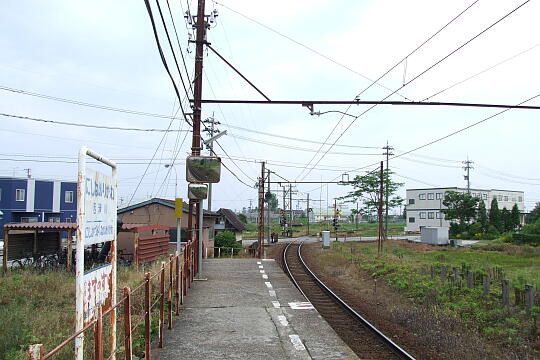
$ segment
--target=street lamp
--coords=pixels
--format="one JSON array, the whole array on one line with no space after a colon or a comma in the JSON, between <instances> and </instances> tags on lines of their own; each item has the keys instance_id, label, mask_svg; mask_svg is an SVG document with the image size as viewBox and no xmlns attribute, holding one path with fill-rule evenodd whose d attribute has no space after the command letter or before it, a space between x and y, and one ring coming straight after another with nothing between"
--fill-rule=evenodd
<instances>
[{"instance_id":1,"label":"street lamp","mask_svg":"<svg viewBox=\"0 0 540 360\"><path fill-rule=\"evenodd\" d=\"M176 246L177 254L180 254L181 250L181 219L178 217L176 217ZM176 204L176 199L178 199L178 179L176 167L174 167L174 164L165 164L165 168L173 167L174 168L175 176L175 202Z\"/></svg>"}]
</instances>

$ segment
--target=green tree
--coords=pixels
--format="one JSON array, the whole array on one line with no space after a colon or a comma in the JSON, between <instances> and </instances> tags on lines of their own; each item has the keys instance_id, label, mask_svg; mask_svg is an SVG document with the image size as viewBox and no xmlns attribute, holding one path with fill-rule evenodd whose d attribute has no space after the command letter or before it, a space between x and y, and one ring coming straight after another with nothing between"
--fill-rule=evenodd
<instances>
[{"instance_id":1,"label":"green tree","mask_svg":"<svg viewBox=\"0 0 540 360\"><path fill-rule=\"evenodd\" d=\"M472 196L468 193L462 193L454 191L448 191L445 196L442 202L446 209L441 210L445 215L446 219L452 222L457 222L460 228L464 228L468 224L477 217L477 209L480 199Z\"/></svg>"},{"instance_id":2,"label":"green tree","mask_svg":"<svg viewBox=\"0 0 540 360\"><path fill-rule=\"evenodd\" d=\"M528 214L525 220L526 224L530 224L535 223L539 218L540 220L540 202L537 202L534 209Z\"/></svg>"},{"instance_id":3,"label":"green tree","mask_svg":"<svg viewBox=\"0 0 540 360\"><path fill-rule=\"evenodd\" d=\"M240 214L237 215L240 220L244 223L247 224L247 218L245 214L240 213Z\"/></svg>"},{"instance_id":4,"label":"green tree","mask_svg":"<svg viewBox=\"0 0 540 360\"><path fill-rule=\"evenodd\" d=\"M489 222L485 205L485 203L482 199L479 203L478 208L476 219L481 226L481 231L484 233L488 232Z\"/></svg>"},{"instance_id":5,"label":"green tree","mask_svg":"<svg viewBox=\"0 0 540 360\"><path fill-rule=\"evenodd\" d=\"M490 226L493 226L498 232L502 232L503 230L503 223L501 215L501 211L499 210L498 203L496 198L493 198L490 208L489 213L489 222Z\"/></svg>"},{"instance_id":6,"label":"green tree","mask_svg":"<svg viewBox=\"0 0 540 360\"><path fill-rule=\"evenodd\" d=\"M511 215L511 213L505 206L501 211L501 218L503 230L503 232L508 232L512 231L513 227Z\"/></svg>"},{"instance_id":7,"label":"green tree","mask_svg":"<svg viewBox=\"0 0 540 360\"><path fill-rule=\"evenodd\" d=\"M514 204L511 211L512 227L512 231L514 231L520 228L521 223L520 218L520 212L518 207L517 204Z\"/></svg>"},{"instance_id":8,"label":"green tree","mask_svg":"<svg viewBox=\"0 0 540 360\"><path fill-rule=\"evenodd\" d=\"M224 231L215 235L214 242L214 246L217 248L223 248L220 253L229 253L233 250L235 254L243 247L240 243L236 241L236 237L234 233L230 231Z\"/></svg>"},{"instance_id":9,"label":"green tree","mask_svg":"<svg viewBox=\"0 0 540 360\"><path fill-rule=\"evenodd\" d=\"M271 193L271 196L269 201L268 202L270 210L274 213L277 211L279 203L276 194L272 193Z\"/></svg>"},{"instance_id":10,"label":"green tree","mask_svg":"<svg viewBox=\"0 0 540 360\"><path fill-rule=\"evenodd\" d=\"M339 199L354 203L360 203L358 213L368 216L376 216L379 204L380 188L380 177L379 172L368 172L367 174L355 176L353 180L348 183L340 185L348 186L352 185L354 190ZM403 203L403 199L395 194L398 189L404 184L392 180L393 171L385 169L383 173L384 188L383 189L383 206L386 206L385 195L388 191L388 208L391 209L398 206ZM355 208L354 213L357 213Z\"/></svg>"}]
</instances>

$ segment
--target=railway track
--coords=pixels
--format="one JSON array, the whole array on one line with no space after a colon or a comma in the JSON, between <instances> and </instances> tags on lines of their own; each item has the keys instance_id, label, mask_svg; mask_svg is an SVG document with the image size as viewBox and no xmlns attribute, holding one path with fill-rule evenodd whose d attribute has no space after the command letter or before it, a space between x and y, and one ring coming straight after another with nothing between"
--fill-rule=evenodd
<instances>
[{"instance_id":1,"label":"railway track","mask_svg":"<svg viewBox=\"0 0 540 360\"><path fill-rule=\"evenodd\" d=\"M283 249L282 265L297 287L302 293L313 305L321 315L352 350L362 359L415 359L401 348L349 306L320 281L303 260L301 254L302 243L290 243Z\"/></svg>"}]
</instances>

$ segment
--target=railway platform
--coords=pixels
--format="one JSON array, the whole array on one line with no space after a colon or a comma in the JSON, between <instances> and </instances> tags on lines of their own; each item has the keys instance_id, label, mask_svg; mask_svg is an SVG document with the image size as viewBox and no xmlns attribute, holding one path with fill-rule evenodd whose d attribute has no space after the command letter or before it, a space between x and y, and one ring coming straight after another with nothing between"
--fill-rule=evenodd
<instances>
[{"instance_id":1,"label":"railway platform","mask_svg":"<svg viewBox=\"0 0 540 360\"><path fill-rule=\"evenodd\" d=\"M358 359L354 352L349 348L296 288L274 260L266 259L213 259L204 261L203 276L208 280L196 281L192 284L193 289L185 300L179 320L175 322L172 330L164 330L164 348L154 350L153 357L161 360L170 359Z\"/></svg>"}]
</instances>

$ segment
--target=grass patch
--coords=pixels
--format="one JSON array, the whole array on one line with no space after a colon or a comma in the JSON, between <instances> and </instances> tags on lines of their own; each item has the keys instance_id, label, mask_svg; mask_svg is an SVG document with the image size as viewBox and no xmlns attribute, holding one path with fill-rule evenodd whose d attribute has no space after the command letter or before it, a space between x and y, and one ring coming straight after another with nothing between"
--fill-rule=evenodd
<instances>
[{"instance_id":1,"label":"grass patch","mask_svg":"<svg viewBox=\"0 0 540 360\"><path fill-rule=\"evenodd\" d=\"M29 345L39 343L44 344L44 354L51 350L74 333L75 323L75 274L62 271L53 271L43 272L30 269L26 270L14 270L8 276L0 277L0 345L0 359L11 360L28 360L27 350ZM138 270L133 267L119 267L117 274L118 287L117 296L122 297L122 287L128 286L132 289L143 281L145 271L154 274L159 270L161 262L157 261ZM132 297L132 325L142 319L144 291L139 291ZM85 357L93 359L93 332L90 328L85 334ZM138 331L134 341L134 354L140 357L144 348L144 340L141 341L142 331ZM73 359L73 343L64 348L54 359ZM123 344L123 326L120 318L117 325L118 331L118 347ZM108 317L104 317L104 342L108 343L108 331L110 324ZM152 284L152 292L155 296L158 292L158 281L154 280ZM157 325L153 324L153 332L157 335ZM152 319L157 323L156 311ZM121 358L121 351L117 357Z\"/></svg>"},{"instance_id":2,"label":"grass patch","mask_svg":"<svg viewBox=\"0 0 540 360\"><path fill-rule=\"evenodd\" d=\"M539 309L534 307L531 314L519 306L506 307L501 304L500 280L493 283L489 296L484 296L481 289L481 275L495 267L503 273L505 278L511 279L511 287L522 289L525 284L533 284L540 289L540 249L532 247L498 244L486 245L469 249L444 248L410 244L406 242L390 241L385 246L383 254L377 255L377 244L352 242L346 243L333 243L331 250L320 255L318 259L322 264L329 263L332 256L338 256L341 261L351 262L375 278L383 279L390 287L398 291L415 303L427 306L436 313L446 316L459 318L462 323L485 338L505 346L525 347L538 340L540 335L537 324ZM450 270L453 266L459 269L461 277L467 269L474 270L477 276L476 288L471 289L465 286L464 280L460 280L461 285L457 286L450 281ZM419 270L422 266L445 265L449 268L447 281L442 281L440 271L432 280L429 271L424 275Z\"/></svg>"}]
</instances>

